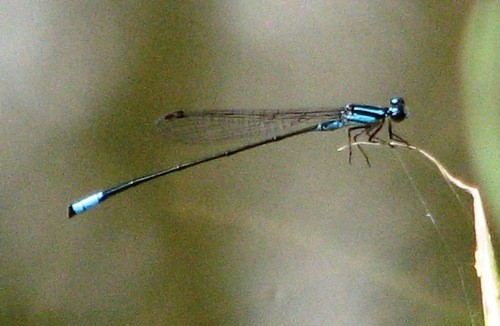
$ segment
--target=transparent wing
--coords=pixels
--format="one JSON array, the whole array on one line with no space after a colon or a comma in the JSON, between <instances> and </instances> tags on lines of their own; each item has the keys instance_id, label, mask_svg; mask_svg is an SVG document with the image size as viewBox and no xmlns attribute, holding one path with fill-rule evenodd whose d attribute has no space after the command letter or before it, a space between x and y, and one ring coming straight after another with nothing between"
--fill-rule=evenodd
<instances>
[{"instance_id":1,"label":"transparent wing","mask_svg":"<svg viewBox=\"0 0 500 326\"><path fill-rule=\"evenodd\" d=\"M176 111L165 115L156 122L160 132L169 140L188 143L195 143L255 137L263 138L282 135L302 128L333 120L340 119L341 108L324 108L326 109L285 111L230 111L226 110L210 111Z\"/></svg>"}]
</instances>

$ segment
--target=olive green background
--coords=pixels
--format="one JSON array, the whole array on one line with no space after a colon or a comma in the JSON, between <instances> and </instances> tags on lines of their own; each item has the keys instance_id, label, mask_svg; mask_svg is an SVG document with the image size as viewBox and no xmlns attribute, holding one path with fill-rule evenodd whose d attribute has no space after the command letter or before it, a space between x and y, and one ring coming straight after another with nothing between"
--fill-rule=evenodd
<instances>
[{"instance_id":1,"label":"olive green background","mask_svg":"<svg viewBox=\"0 0 500 326\"><path fill-rule=\"evenodd\" d=\"M475 24L488 31L488 21L499 20L496 2L411 1L241 1L233 2L155 1L27 2L2 1L1 34L0 185L0 323L5 324L122 324L365 325L459 325L482 322L479 288L473 267L474 242L469 199L462 193L455 194L432 166L410 150L368 147L373 168L368 168L357 150L350 166L345 152L335 151L347 141L346 131L311 133L200 166L130 190L69 221L66 205L88 193L234 145L228 144L185 146L169 142L156 134L153 123L161 114L178 109L286 109L321 106L342 106L349 102L386 105L392 96L404 96L412 116L394 128L410 142L436 155L453 173L484 188L489 215L498 217L498 91L490 68L472 71L471 65L482 59L499 69L491 43L498 45L498 29L476 34ZM482 164L481 152L488 152L490 165ZM481 88L474 78L478 74L487 80ZM410 180L399 160L399 155L412 176ZM425 214L429 211L439 230ZM475 52L475 40L482 41Z\"/></svg>"}]
</instances>

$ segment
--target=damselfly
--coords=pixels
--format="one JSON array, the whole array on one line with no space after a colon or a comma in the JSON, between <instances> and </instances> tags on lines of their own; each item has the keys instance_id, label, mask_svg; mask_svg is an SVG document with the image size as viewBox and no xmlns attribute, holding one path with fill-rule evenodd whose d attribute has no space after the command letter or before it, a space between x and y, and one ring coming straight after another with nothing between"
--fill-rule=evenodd
<instances>
[{"instance_id":1,"label":"damselfly","mask_svg":"<svg viewBox=\"0 0 500 326\"><path fill-rule=\"evenodd\" d=\"M369 142L383 142L377 136L387 119L388 122L388 134L390 139L408 144L405 140L393 132L391 122L399 122L408 117L408 112L405 108L405 101L401 98L391 98L389 107L380 107L367 105L349 104L342 108L329 108L313 110L279 111L203 111L197 112L177 111L164 115L157 123L161 131L168 137L182 140L193 141L205 140L210 141L223 138L242 137L258 134L264 135L264 139L193 161L182 164L129 181L117 186L90 195L74 203L69 206L69 217L82 213L115 195L138 185L165 175L183 170L217 159L229 156L263 145L313 131L330 131L348 127L349 149L349 160L351 164L352 154L351 144L361 135L366 134ZM368 165L370 165L369 159L363 149L358 146Z\"/></svg>"}]
</instances>

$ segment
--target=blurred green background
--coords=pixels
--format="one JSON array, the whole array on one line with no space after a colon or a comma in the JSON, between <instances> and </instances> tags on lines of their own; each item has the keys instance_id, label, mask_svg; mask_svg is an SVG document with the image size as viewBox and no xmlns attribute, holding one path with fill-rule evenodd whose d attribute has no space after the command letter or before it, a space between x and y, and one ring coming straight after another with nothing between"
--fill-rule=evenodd
<instances>
[{"instance_id":1,"label":"blurred green background","mask_svg":"<svg viewBox=\"0 0 500 326\"><path fill-rule=\"evenodd\" d=\"M433 167L411 151L398 149L437 224L439 233L426 215L426 210L393 149L366 147L373 166L369 169L357 151L352 165L347 164L347 153L335 151L348 140L345 132L309 134L194 168L133 189L72 220L67 219L67 204L89 193L214 151L223 146L177 146L156 135L153 122L164 113L179 109L292 108L322 106L342 106L349 102L386 105L392 96L404 96L412 115L395 129L409 141L436 155L452 172L484 189L489 215L499 217L498 174L499 131L498 82L498 27L498 2L448 1L339 1L214 1L201 3L193 1L129 1L53 2L2 1L0 64L1 91L0 122L1 219L0 318L1 324L220 324L271 325L283 324L388 325L461 325L482 322L479 287L473 267L474 242L469 199L464 194L455 195Z\"/></svg>"}]
</instances>

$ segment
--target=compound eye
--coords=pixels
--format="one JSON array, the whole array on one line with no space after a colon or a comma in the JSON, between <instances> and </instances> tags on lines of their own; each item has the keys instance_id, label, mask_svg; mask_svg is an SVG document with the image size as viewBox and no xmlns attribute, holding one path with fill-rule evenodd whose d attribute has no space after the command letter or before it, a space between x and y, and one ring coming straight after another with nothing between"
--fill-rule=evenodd
<instances>
[{"instance_id":1,"label":"compound eye","mask_svg":"<svg viewBox=\"0 0 500 326\"><path fill-rule=\"evenodd\" d=\"M392 106L403 107L405 104L404 100L402 98L396 97L397 98L392 98L390 101L390 103Z\"/></svg>"},{"instance_id":2,"label":"compound eye","mask_svg":"<svg viewBox=\"0 0 500 326\"><path fill-rule=\"evenodd\" d=\"M405 108L405 103L403 99L398 97L394 98L393 97L390 101L391 106L390 108L391 116L390 114L391 119L395 122L399 122L405 119L408 115L408 113Z\"/></svg>"}]
</instances>

